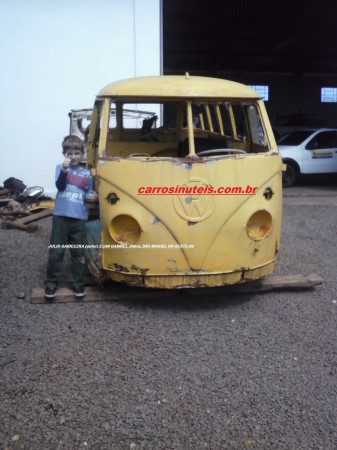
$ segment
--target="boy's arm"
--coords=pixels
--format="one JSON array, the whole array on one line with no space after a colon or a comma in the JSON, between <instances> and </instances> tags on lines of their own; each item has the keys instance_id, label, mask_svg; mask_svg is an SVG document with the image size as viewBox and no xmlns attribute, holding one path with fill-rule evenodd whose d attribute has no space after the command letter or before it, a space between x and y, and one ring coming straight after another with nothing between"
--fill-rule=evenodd
<instances>
[{"instance_id":1,"label":"boy's arm","mask_svg":"<svg viewBox=\"0 0 337 450\"><path fill-rule=\"evenodd\" d=\"M94 191L93 190L93 178L91 174L90 179L90 180L88 184L86 196L86 200L93 203L98 201L98 196L96 192Z\"/></svg>"},{"instance_id":2,"label":"boy's arm","mask_svg":"<svg viewBox=\"0 0 337 450\"><path fill-rule=\"evenodd\" d=\"M59 191L63 191L66 189L67 181L67 172L63 171L60 166L57 166L56 171L56 187Z\"/></svg>"},{"instance_id":3,"label":"boy's arm","mask_svg":"<svg viewBox=\"0 0 337 450\"><path fill-rule=\"evenodd\" d=\"M90 180L88 184L87 191L88 192L93 191L93 177L94 176L90 175Z\"/></svg>"}]
</instances>

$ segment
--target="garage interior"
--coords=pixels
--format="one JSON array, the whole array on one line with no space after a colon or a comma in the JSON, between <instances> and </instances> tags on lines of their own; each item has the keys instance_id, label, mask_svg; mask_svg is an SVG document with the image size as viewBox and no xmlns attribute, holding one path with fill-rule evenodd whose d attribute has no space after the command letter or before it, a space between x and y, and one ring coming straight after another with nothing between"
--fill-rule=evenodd
<instances>
[{"instance_id":1,"label":"garage interior","mask_svg":"<svg viewBox=\"0 0 337 450\"><path fill-rule=\"evenodd\" d=\"M249 85L268 86L269 92L268 99L265 103L273 127L280 135L289 130L303 128L337 127L337 102L321 102L321 88L330 87L337 87L337 23L336 4L335 0L313 1L305 5L301 2L288 1L242 0L211 0L199 3L192 0L163 0L163 74L181 74L187 71L192 75L209 76L237 81Z\"/></svg>"}]
</instances>

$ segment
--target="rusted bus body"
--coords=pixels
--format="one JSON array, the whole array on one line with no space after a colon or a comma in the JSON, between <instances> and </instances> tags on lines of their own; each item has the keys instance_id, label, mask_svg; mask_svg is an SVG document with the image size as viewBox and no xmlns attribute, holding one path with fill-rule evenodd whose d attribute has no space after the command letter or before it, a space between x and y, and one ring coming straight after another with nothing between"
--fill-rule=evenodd
<instances>
[{"instance_id":1,"label":"rusted bus body","mask_svg":"<svg viewBox=\"0 0 337 450\"><path fill-rule=\"evenodd\" d=\"M106 277L126 284L155 288L174 288L218 286L258 279L273 272L280 241L282 206L282 189L281 178L282 164L263 102L255 91L243 85L223 80L199 77L178 77L168 76L126 80L109 85L100 92L95 103L88 144L88 164L95 173L100 202L102 249L101 262ZM148 186L248 186L259 186L255 195L138 195L138 188ZM158 119L163 125L153 129L155 122L137 127L123 124L123 107L141 108L147 105L152 112L154 104L158 106ZM112 102L116 110L116 120L112 123L110 114ZM119 244L128 246L119 248L108 248Z\"/></svg>"}]
</instances>

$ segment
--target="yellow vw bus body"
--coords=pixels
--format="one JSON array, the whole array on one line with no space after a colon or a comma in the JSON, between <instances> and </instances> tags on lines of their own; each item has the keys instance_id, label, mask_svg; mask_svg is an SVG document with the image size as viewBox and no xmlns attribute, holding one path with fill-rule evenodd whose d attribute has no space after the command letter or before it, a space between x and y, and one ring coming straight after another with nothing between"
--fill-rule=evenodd
<instances>
[{"instance_id":1,"label":"yellow vw bus body","mask_svg":"<svg viewBox=\"0 0 337 450\"><path fill-rule=\"evenodd\" d=\"M282 163L263 102L257 93L247 86L234 82L220 79L189 76L144 77L124 80L110 84L101 90L95 102L88 141L88 167L92 169L96 179L96 188L99 193L101 226L101 268L107 278L130 285L154 288L186 288L220 286L258 279L274 271L276 254L280 243L282 204L282 186L281 179ZM150 120L123 119L123 110L156 111ZM204 193L210 185L213 189L211 194Z\"/></svg>"}]
</instances>

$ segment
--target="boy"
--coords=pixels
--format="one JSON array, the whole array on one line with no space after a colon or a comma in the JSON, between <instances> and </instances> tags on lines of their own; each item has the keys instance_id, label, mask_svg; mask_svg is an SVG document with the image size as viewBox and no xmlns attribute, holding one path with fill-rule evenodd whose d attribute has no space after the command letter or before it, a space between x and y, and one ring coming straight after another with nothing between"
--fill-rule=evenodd
<instances>
[{"instance_id":1,"label":"boy","mask_svg":"<svg viewBox=\"0 0 337 450\"><path fill-rule=\"evenodd\" d=\"M63 153L65 157L63 164L56 166L56 186L58 190L53 213L53 219L50 243L52 245L59 245L61 248L49 248L49 254L47 272L47 278L45 281L45 298L52 299L55 297L58 284L62 271L63 259L65 251L61 246L67 244L77 246L84 245L86 241L85 236L85 222L88 218L88 212L85 201L93 202L97 200L97 194L92 191L93 187L93 181L90 170L80 167L80 161L83 155L84 149L84 143L76 136L70 135L65 137L62 143ZM70 248L71 256L71 265L69 277L69 281L72 286L75 297L82 297L86 294L83 284L83 276L85 271L84 248Z\"/></svg>"}]
</instances>

